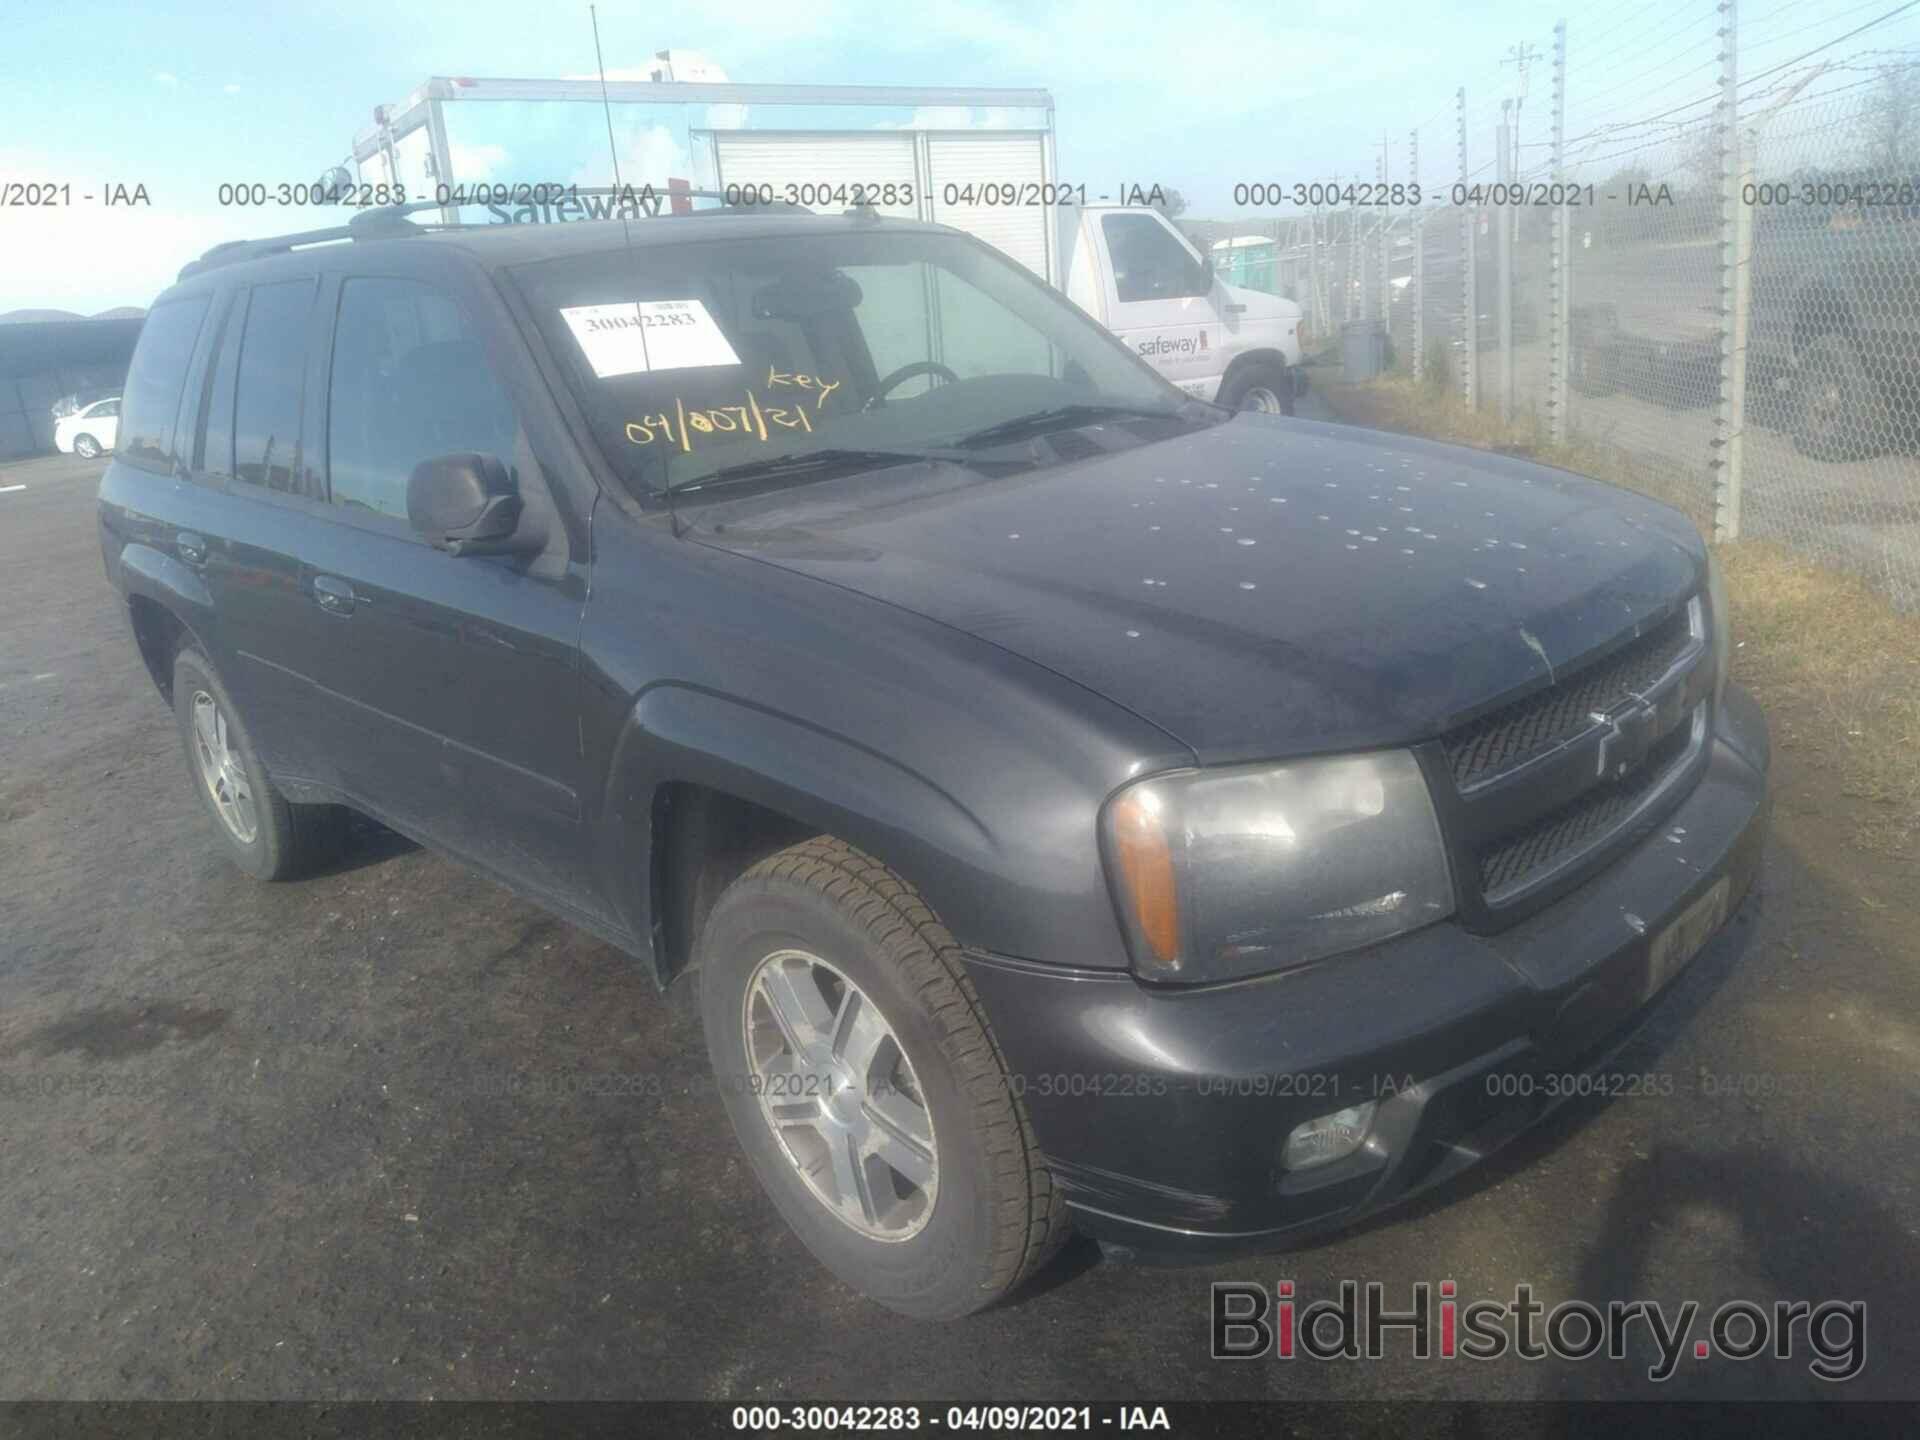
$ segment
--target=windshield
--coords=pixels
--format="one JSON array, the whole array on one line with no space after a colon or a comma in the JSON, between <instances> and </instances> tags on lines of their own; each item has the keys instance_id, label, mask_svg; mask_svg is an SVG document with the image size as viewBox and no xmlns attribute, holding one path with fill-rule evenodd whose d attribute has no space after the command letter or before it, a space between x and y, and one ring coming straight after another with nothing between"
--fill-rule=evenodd
<instances>
[{"instance_id":1,"label":"windshield","mask_svg":"<svg viewBox=\"0 0 1920 1440\"><path fill-rule=\"evenodd\" d=\"M625 483L642 496L746 476L819 474L831 459L842 473L924 456L965 457L980 447L1024 442L1045 429L1146 416L1147 424L1125 443L1140 443L1192 424L1198 408L1025 270L956 235L879 229L624 248L519 267L511 273L564 369L600 446Z\"/></svg>"}]
</instances>

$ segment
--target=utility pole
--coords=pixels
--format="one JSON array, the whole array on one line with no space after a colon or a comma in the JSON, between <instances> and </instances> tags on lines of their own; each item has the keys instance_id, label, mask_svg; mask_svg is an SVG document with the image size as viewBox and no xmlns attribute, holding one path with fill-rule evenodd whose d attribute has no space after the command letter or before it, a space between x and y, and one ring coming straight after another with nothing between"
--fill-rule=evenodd
<instances>
[{"instance_id":1,"label":"utility pole","mask_svg":"<svg viewBox=\"0 0 1920 1440\"><path fill-rule=\"evenodd\" d=\"M1508 56L1500 63L1513 65L1517 68L1518 94L1513 100L1510 133L1511 158L1509 172L1510 179L1517 181L1522 174L1520 132L1520 117L1524 102L1528 95L1530 67L1537 51L1531 42L1523 42L1509 47ZM1514 240L1518 242L1521 207L1509 207L1508 217Z\"/></svg>"}]
</instances>

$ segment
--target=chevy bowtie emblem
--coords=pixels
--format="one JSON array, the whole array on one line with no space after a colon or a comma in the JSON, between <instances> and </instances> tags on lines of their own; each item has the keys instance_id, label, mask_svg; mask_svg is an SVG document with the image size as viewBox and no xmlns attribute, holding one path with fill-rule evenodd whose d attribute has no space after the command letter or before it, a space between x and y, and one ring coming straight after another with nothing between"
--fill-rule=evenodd
<instances>
[{"instance_id":1,"label":"chevy bowtie emblem","mask_svg":"<svg viewBox=\"0 0 1920 1440\"><path fill-rule=\"evenodd\" d=\"M1598 777L1607 780L1619 780L1631 773L1645 761L1654 743L1655 710L1646 701L1636 701L1630 708L1610 715L1594 711L1589 718L1610 728L1602 737L1598 755Z\"/></svg>"}]
</instances>

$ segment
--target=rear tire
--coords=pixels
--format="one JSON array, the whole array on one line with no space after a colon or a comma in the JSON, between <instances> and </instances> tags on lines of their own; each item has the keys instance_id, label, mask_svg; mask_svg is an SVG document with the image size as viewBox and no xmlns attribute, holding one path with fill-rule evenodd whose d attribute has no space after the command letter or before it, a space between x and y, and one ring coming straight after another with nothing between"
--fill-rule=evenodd
<instances>
[{"instance_id":1,"label":"rear tire","mask_svg":"<svg viewBox=\"0 0 1920 1440\"><path fill-rule=\"evenodd\" d=\"M231 859L245 872L260 880L288 880L309 873L338 856L346 841L348 811L337 805L288 803L271 784L237 711L208 659L190 644L180 649L174 659L172 690L175 713L193 784Z\"/></svg>"},{"instance_id":2,"label":"rear tire","mask_svg":"<svg viewBox=\"0 0 1920 1440\"><path fill-rule=\"evenodd\" d=\"M1803 454L1822 461L1864 460L1879 453L1884 438L1883 405L1860 357L1857 345L1846 335L1827 333L1816 337L1801 354L1799 366L1799 406L1794 428L1795 447Z\"/></svg>"},{"instance_id":3,"label":"rear tire","mask_svg":"<svg viewBox=\"0 0 1920 1440\"><path fill-rule=\"evenodd\" d=\"M82 458L90 459L97 458L103 451L92 435L82 434L76 437L74 444L74 452Z\"/></svg>"},{"instance_id":4,"label":"rear tire","mask_svg":"<svg viewBox=\"0 0 1920 1440\"><path fill-rule=\"evenodd\" d=\"M899 1313L922 1319L951 1319L993 1304L1043 1265L1067 1236L1066 1208L1046 1168L956 944L911 887L878 862L834 839L819 837L788 848L750 868L718 900L699 939L699 997L709 1052L734 1129L763 1188L808 1249L846 1284Z\"/></svg>"},{"instance_id":5,"label":"rear tire","mask_svg":"<svg viewBox=\"0 0 1920 1440\"><path fill-rule=\"evenodd\" d=\"M1222 389L1216 403L1236 411L1290 415L1295 413L1295 376L1285 364L1262 362L1248 365L1234 375Z\"/></svg>"}]
</instances>

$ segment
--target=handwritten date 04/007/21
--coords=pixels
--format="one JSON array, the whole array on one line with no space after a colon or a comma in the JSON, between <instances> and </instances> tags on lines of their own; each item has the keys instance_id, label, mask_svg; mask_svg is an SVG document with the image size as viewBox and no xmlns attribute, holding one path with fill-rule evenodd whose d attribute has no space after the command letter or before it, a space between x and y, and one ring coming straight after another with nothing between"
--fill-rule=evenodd
<instances>
[{"instance_id":1,"label":"handwritten date 04/007/21","mask_svg":"<svg viewBox=\"0 0 1920 1440\"><path fill-rule=\"evenodd\" d=\"M764 389L794 388L804 392L793 404L761 404L751 387L744 392L743 403L705 406L689 410L678 397L672 416L664 412L643 416L624 425L628 443L645 447L660 438L690 453L695 435L744 435L766 443L772 433L769 427L811 433L813 428L804 396L814 396L812 408L816 412L842 383L800 372L782 372L770 367Z\"/></svg>"}]
</instances>

